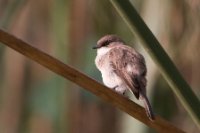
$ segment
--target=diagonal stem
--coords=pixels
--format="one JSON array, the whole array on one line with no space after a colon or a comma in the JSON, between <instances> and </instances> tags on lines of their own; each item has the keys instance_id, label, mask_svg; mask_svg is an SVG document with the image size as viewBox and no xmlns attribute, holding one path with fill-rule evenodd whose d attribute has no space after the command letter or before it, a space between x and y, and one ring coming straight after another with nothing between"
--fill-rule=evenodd
<instances>
[{"instance_id":1,"label":"diagonal stem","mask_svg":"<svg viewBox=\"0 0 200 133\"><path fill-rule=\"evenodd\" d=\"M59 75L71 81L84 88L88 91L92 93L109 103L113 105L123 111L135 118L144 123L150 127L154 128L157 132L176 133L184 133L184 132L158 116L155 117L155 121L151 122L146 115L145 112L144 108L143 108L130 100L121 95L120 95L108 88L102 85L96 81L80 72L45 53L35 48L19 39L18 39L4 31L0 30L0 42L1 42L11 48L22 54L32 60L36 62Z\"/></svg>"}]
</instances>

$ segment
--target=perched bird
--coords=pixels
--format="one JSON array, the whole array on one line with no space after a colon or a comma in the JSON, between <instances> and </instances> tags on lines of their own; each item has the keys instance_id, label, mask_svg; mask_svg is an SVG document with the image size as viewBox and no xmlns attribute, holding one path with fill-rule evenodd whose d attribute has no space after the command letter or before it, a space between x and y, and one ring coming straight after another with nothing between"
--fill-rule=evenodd
<instances>
[{"instance_id":1,"label":"perched bird","mask_svg":"<svg viewBox=\"0 0 200 133\"><path fill-rule=\"evenodd\" d=\"M155 120L154 115L150 104L148 99L146 95L146 83L147 85L146 75L147 71L145 61L143 56L135 50L132 48L126 45L124 41L117 36L115 35L107 35L98 40L97 45L93 47L93 49L97 49L97 55L95 60L95 64L102 74L103 82L106 86L112 89L121 94L124 94L126 90L130 90L135 96L138 99L142 100L144 103L145 109L148 116L150 120Z\"/></svg>"}]
</instances>

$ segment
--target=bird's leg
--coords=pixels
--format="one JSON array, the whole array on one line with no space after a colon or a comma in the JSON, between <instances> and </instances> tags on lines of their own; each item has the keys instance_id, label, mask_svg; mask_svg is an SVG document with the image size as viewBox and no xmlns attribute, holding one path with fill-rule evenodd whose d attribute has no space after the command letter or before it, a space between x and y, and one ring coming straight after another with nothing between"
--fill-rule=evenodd
<instances>
[{"instance_id":1,"label":"bird's leg","mask_svg":"<svg viewBox=\"0 0 200 133\"><path fill-rule=\"evenodd\" d=\"M120 94L124 94L124 92L119 91L119 86L117 85L112 88L115 92L116 92Z\"/></svg>"},{"instance_id":2,"label":"bird's leg","mask_svg":"<svg viewBox=\"0 0 200 133\"><path fill-rule=\"evenodd\" d=\"M112 89L116 91L116 88L120 86L117 85L112 88Z\"/></svg>"},{"instance_id":3,"label":"bird's leg","mask_svg":"<svg viewBox=\"0 0 200 133\"><path fill-rule=\"evenodd\" d=\"M113 86L113 90L119 94L124 95L122 96L129 98L125 95L125 91L120 90L118 85L117 84L114 88Z\"/></svg>"}]
</instances>

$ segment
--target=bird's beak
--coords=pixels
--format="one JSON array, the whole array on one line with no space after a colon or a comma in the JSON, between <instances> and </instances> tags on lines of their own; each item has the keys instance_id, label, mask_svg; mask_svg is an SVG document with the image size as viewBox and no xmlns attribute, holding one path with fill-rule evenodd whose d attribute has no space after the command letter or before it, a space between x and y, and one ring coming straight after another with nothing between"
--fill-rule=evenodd
<instances>
[{"instance_id":1,"label":"bird's beak","mask_svg":"<svg viewBox=\"0 0 200 133\"><path fill-rule=\"evenodd\" d=\"M100 47L96 46L91 47L94 49L98 49Z\"/></svg>"}]
</instances>

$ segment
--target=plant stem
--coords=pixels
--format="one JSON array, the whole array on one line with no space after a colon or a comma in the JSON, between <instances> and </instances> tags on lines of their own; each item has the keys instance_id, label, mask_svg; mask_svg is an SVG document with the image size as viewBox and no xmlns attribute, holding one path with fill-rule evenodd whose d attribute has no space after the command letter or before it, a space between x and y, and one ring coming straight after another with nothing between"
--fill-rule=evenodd
<instances>
[{"instance_id":1,"label":"plant stem","mask_svg":"<svg viewBox=\"0 0 200 133\"><path fill-rule=\"evenodd\" d=\"M156 63L162 74L168 82L170 84L171 88L178 98L186 110L192 118L199 128L200 128L200 104L199 100L193 92L189 85L186 82L178 71L177 69L158 41L137 12L128 0L111 0L111 2L122 17L123 19L128 25L130 29L143 43L142 43L147 52L149 53L152 58Z\"/></svg>"}]
</instances>

